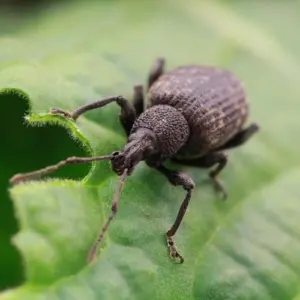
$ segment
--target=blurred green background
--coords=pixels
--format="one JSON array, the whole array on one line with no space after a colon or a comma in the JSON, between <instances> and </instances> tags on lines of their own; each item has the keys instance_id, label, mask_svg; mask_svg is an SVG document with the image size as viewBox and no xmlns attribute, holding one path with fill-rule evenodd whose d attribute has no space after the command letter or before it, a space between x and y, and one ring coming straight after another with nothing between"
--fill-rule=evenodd
<instances>
[{"instance_id":1,"label":"blurred green background","mask_svg":"<svg viewBox=\"0 0 300 300\"><path fill-rule=\"evenodd\" d=\"M288 1L282 2L269 0L252 2L235 0L236 1L217 1L225 4L226 11L219 10L211 11L208 6L206 13L200 16L204 24L193 37L182 36L183 44L178 45L179 49L166 53L174 66L178 52L183 51L182 58L188 60L191 46L188 42L194 38L199 54L198 62L203 61L202 57L210 57L210 62L220 60L225 66L229 62L232 67L239 71L249 80L248 87L253 98L260 99L261 103L253 107L254 115L261 120L273 119L271 101L263 103L263 97L270 99L275 94L279 96L274 101L278 112L284 105L285 91L289 91L289 84L285 83L284 90L280 88L275 93L274 88L278 87L284 77L293 87L289 95L296 95L298 64L300 45L297 32L300 25L300 6L298 1ZM15 173L33 170L55 162L69 156L86 154L67 134L65 129L54 126L48 126L40 128L25 126L23 118L29 108L27 101L15 94L0 96L1 106L0 126L1 130L0 171L0 289L19 285L23 280L21 257L11 243L11 237L18 231L18 225L13 212L12 203L8 195L8 179ZM28 29L34 31L34 20L53 8L57 10L61 4L56 1L2 1L0 11L0 40L9 39L13 35ZM280 142L275 156L282 151L282 161L288 151L284 148L294 137L299 136L299 122L295 116L298 112L292 106L288 115L275 115L278 121L276 129L263 128L270 141L283 142L281 150ZM198 23L197 14L193 15L193 9L197 7L197 0L182 6L182 11L188 12L188 18L182 18L182 15L172 8L172 1L164 1L162 16L170 16L165 26L177 26L175 31L184 26L183 33L192 30ZM130 40L129 36L129 43L125 45L129 59L122 65L121 50L118 57L115 49L104 58L117 63L119 67L137 81L141 80L139 66L133 72L129 62L143 60L143 45L136 39ZM74 179L81 178L88 172L88 166L74 166L58 171L56 175ZM146 58L148 64L156 54L168 48L168 36L164 36L164 44L152 44L154 51ZM146 9L152 6L149 1L136 1L130 0L128 5L137 11L136 18L140 18L139 9L143 12L143 3L147 2ZM219 33L219 37L212 41L210 47L201 47L201 43L206 44L211 37L208 28ZM156 12L153 11L152 25L158 29L165 24L156 23ZM231 9L235 11L224 26L222 19ZM265 63L260 70L251 67L258 63L257 58ZM285 131L280 122L288 122L289 132ZM0 59L10 53L8 48L4 54L0 48ZM117 93L129 89L126 82ZM176 31L172 33L172 28L165 31L176 36ZM135 53L129 52L134 42ZM290 159L291 164L295 154L294 149ZM297 97L289 103L296 105ZM268 32L272 33L275 38L269 38ZM97 119L96 114L91 114L92 119ZM249 19L243 24L243 16ZM261 174L265 175L269 170L263 170ZM268 81L259 77L268 77ZM259 146L254 152L260 152ZM110 34L102 31L101 35ZM153 35L150 44L155 40ZM122 22L118 25L122 30ZM157 11L158 18L162 18ZM239 19L234 18L240 14ZM245 65L240 65L241 60Z\"/></svg>"}]
</instances>

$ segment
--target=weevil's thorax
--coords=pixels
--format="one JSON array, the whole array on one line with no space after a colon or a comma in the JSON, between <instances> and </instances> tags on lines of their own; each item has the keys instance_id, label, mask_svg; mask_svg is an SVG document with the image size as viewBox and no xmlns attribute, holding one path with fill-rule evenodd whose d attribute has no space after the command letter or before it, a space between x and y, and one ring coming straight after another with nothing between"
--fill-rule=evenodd
<instances>
[{"instance_id":1,"label":"weevil's thorax","mask_svg":"<svg viewBox=\"0 0 300 300\"><path fill-rule=\"evenodd\" d=\"M148 129L155 135L156 139L156 153L152 153L159 156L163 159L169 158L179 151L179 149L183 147L187 141L189 137L190 132L188 123L182 114L176 109L170 106L166 105L157 105L148 109L143 113L140 116L135 122L132 129L129 139L137 132L142 129Z\"/></svg>"}]
</instances>

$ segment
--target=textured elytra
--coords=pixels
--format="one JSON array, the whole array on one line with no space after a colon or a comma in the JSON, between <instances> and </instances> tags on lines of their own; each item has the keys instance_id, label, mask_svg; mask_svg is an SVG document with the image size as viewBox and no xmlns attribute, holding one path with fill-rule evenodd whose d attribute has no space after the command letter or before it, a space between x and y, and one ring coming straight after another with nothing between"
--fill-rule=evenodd
<instances>
[{"instance_id":1,"label":"textured elytra","mask_svg":"<svg viewBox=\"0 0 300 300\"><path fill-rule=\"evenodd\" d=\"M132 129L132 133L141 128L145 128L150 129L155 133L157 140L160 153L162 158L170 157L177 153L182 146L184 146L188 139L190 134L189 130L189 126L186 119L184 117L178 110L171 106L165 105L157 105L152 107L151 107L141 114L139 118L135 122Z\"/></svg>"},{"instance_id":2,"label":"textured elytra","mask_svg":"<svg viewBox=\"0 0 300 300\"><path fill-rule=\"evenodd\" d=\"M153 84L148 93L149 101L149 107L161 104L166 104L172 106L181 112L189 124L190 130L190 136L186 145L179 151L178 156L183 157L196 157L204 155L224 144L233 136L240 131L246 120L248 115L248 105L246 101L245 92L241 83L230 71L214 67L193 65L189 66L180 67L164 74Z\"/></svg>"}]
</instances>

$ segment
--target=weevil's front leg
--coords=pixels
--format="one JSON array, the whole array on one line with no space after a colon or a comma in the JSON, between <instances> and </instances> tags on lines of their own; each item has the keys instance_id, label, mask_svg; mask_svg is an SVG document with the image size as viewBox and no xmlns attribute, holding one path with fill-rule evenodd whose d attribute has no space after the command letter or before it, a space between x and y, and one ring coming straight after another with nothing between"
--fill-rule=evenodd
<instances>
[{"instance_id":1,"label":"weevil's front leg","mask_svg":"<svg viewBox=\"0 0 300 300\"><path fill-rule=\"evenodd\" d=\"M136 117L139 117L140 115L144 110L144 101L143 86L141 85L136 85L135 87L134 85L133 103L134 108L136 112Z\"/></svg>"},{"instance_id":2,"label":"weevil's front leg","mask_svg":"<svg viewBox=\"0 0 300 300\"><path fill-rule=\"evenodd\" d=\"M121 174L119 185L116 191L112 202L111 211L112 211L110 215L104 224L101 228L94 243L91 248L88 257L88 261L90 262L94 260L95 259L98 246L101 242L104 237L104 236L107 231L109 226L116 215L118 210L118 206L120 198L120 195L125 183L126 178L128 174L128 169L125 169L122 175Z\"/></svg>"},{"instance_id":3,"label":"weevil's front leg","mask_svg":"<svg viewBox=\"0 0 300 300\"><path fill-rule=\"evenodd\" d=\"M180 254L177 249L174 242L173 238L177 231L180 225L185 214L191 198L192 192L195 186L193 179L187 174L179 171L170 170L161 165L162 166L156 167L157 170L166 176L170 183L176 186L182 186L186 192L186 196L181 205L174 223L171 227L166 233L168 246L170 250L170 254L171 258L179 258L181 263L183 263L184 259Z\"/></svg>"},{"instance_id":4,"label":"weevil's front leg","mask_svg":"<svg viewBox=\"0 0 300 300\"><path fill-rule=\"evenodd\" d=\"M147 89L149 90L153 83L164 73L165 59L163 58L157 58L154 63L149 73L148 78ZM136 111L137 118L144 110L145 102L144 104L143 86L141 85L135 85L134 88L133 104Z\"/></svg>"},{"instance_id":5,"label":"weevil's front leg","mask_svg":"<svg viewBox=\"0 0 300 300\"><path fill-rule=\"evenodd\" d=\"M42 176L46 175L55 171L66 165L77 164L82 164L99 161L106 160L110 160L114 158L114 155L103 155L105 156L84 157L70 157L57 163L57 164L46 167L32 172L24 173L20 173L15 175L10 179L10 183L15 184L20 182L38 178Z\"/></svg>"},{"instance_id":6,"label":"weevil's front leg","mask_svg":"<svg viewBox=\"0 0 300 300\"><path fill-rule=\"evenodd\" d=\"M53 114L59 114L76 120L79 116L88 111L100 108L110 103L115 102L121 107L121 112L119 116L122 126L128 135L136 118L136 113L134 108L128 100L121 96L111 96L113 97L108 97L101 100L96 101L86 105L81 106L74 111L70 113L65 111L58 108L54 108L49 111Z\"/></svg>"},{"instance_id":7,"label":"weevil's front leg","mask_svg":"<svg viewBox=\"0 0 300 300\"><path fill-rule=\"evenodd\" d=\"M148 90L149 90L153 83L164 73L165 59L163 58L157 58L152 67L149 73L148 80Z\"/></svg>"}]
</instances>

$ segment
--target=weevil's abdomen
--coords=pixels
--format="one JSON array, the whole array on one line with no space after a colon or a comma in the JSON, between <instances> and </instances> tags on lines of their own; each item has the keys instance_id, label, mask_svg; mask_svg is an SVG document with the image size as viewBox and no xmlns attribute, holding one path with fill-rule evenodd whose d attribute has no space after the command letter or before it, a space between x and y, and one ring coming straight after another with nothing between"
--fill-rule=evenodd
<instances>
[{"instance_id":1,"label":"weevil's abdomen","mask_svg":"<svg viewBox=\"0 0 300 300\"><path fill-rule=\"evenodd\" d=\"M149 100L149 106L154 106L160 104L164 104L172 106L181 112L188 122L190 129L190 136L185 146L179 151L178 156L191 158L201 156L224 144L239 131L245 122L248 114L248 106L246 102L244 90L240 81L230 72L226 70L218 68L203 66L184 66L166 73L159 78L151 87L148 94Z\"/></svg>"}]
</instances>

